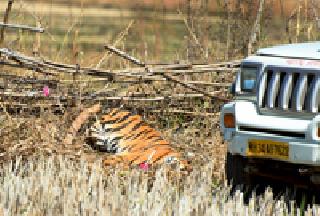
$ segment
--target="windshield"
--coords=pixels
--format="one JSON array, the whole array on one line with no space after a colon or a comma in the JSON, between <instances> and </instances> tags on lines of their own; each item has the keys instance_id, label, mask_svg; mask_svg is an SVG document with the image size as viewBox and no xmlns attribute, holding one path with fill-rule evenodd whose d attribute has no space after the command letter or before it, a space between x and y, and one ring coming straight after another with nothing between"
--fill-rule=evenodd
<instances>
[{"instance_id":1,"label":"windshield","mask_svg":"<svg viewBox=\"0 0 320 216\"><path fill-rule=\"evenodd\" d=\"M258 69L257 67L248 67L246 66L241 68L241 91L244 92L248 92L252 93L255 92L256 82L256 80Z\"/></svg>"}]
</instances>

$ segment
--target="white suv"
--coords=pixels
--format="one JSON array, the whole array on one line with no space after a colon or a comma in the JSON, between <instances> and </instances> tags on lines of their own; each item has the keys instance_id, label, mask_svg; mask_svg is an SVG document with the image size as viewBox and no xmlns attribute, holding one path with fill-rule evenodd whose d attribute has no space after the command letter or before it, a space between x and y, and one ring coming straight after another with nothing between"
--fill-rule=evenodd
<instances>
[{"instance_id":1,"label":"white suv","mask_svg":"<svg viewBox=\"0 0 320 216\"><path fill-rule=\"evenodd\" d=\"M253 176L268 177L293 183L300 186L320 185L320 42L282 45L261 49L253 56L249 56L241 62L241 67L233 84L233 92L235 96L235 100L223 106L221 113L221 129L224 135L224 139L228 142L226 166L226 173L227 179L236 185L249 183Z\"/></svg>"}]
</instances>

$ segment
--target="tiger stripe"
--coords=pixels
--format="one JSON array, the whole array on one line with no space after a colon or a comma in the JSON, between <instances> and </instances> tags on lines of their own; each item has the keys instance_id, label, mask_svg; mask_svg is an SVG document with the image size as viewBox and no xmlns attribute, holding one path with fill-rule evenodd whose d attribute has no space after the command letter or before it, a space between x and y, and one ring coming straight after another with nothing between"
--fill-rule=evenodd
<instances>
[{"instance_id":1,"label":"tiger stripe","mask_svg":"<svg viewBox=\"0 0 320 216\"><path fill-rule=\"evenodd\" d=\"M116 153L112 156L103 161L106 166L121 164L128 166L140 165L140 163L147 162L152 164L171 163L172 161L176 161L180 163L181 168L185 168L188 164L187 161L183 160L180 154L171 147L169 142L162 137L160 132L151 127L145 122L143 120L141 116L116 108L105 114L90 127L89 131L89 135L93 142L93 145L110 153Z\"/></svg>"}]
</instances>

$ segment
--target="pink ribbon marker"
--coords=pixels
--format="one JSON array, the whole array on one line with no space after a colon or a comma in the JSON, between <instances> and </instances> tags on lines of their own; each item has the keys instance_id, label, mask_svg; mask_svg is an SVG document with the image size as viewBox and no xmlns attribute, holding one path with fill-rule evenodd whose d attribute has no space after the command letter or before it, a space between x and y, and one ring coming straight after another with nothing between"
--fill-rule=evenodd
<instances>
[{"instance_id":1,"label":"pink ribbon marker","mask_svg":"<svg viewBox=\"0 0 320 216\"><path fill-rule=\"evenodd\" d=\"M44 86L43 89L43 95L47 97L49 96L50 91L48 86Z\"/></svg>"},{"instance_id":2,"label":"pink ribbon marker","mask_svg":"<svg viewBox=\"0 0 320 216\"><path fill-rule=\"evenodd\" d=\"M145 162L144 162L140 164L139 163L139 168L145 171L147 171L149 168L149 164Z\"/></svg>"}]
</instances>

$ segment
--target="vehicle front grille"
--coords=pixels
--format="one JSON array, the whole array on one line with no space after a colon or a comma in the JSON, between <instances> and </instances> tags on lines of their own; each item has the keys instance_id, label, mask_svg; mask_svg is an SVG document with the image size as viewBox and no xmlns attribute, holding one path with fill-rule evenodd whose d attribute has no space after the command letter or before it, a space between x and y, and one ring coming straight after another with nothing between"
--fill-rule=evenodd
<instances>
[{"instance_id":1,"label":"vehicle front grille","mask_svg":"<svg viewBox=\"0 0 320 216\"><path fill-rule=\"evenodd\" d=\"M271 110L277 110L293 112L318 113L320 108L320 70L295 68L273 67L267 67L262 75L258 89L258 101L260 109Z\"/></svg>"}]
</instances>

